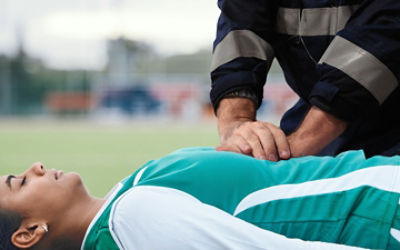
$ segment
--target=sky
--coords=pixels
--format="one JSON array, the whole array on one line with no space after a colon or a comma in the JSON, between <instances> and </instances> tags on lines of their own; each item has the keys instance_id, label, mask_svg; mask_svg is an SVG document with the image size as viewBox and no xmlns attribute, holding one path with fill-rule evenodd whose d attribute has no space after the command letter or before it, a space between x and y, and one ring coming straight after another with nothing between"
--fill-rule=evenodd
<instances>
[{"instance_id":1,"label":"sky","mask_svg":"<svg viewBox=\"0 0 400 250\"><path fill-rule=\"evenodd\" d=\"M0 0L0 54L13 54L18 46L19 39L24 41L23 45L30 55L40 58L48 65L57 68L70 68L99 69L104 66L106 58L106 40L123 36L135 40L143 41L151 45L160 53L166 55L178 53L191 53L204 48L211 49L215 34L219 11L216 0Z\"/></svg>"}]
</instances>

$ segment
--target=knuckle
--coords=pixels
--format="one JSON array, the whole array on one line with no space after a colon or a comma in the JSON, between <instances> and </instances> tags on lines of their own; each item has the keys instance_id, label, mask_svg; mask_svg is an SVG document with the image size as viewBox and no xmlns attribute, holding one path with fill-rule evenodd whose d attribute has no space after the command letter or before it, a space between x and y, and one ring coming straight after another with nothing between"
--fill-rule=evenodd
<instances>
[{"instance_id":1,"label":"knuckle","mask_svg":"<svg viewBox=\"0 0 400 250\"><path fill-rule=\"evenodd\" d=\"M278 129L277 129L275 133L279 136L283 138L284 137L286 137L286 135L282 130Z\"/></svg>"},{"instance_id":2,"label":"knuckle","mask_svg":"<svg viewBox=\"0 0 400 250\"><path fill-rule=\"evenodd\" d=\"M240 126L234 131L239 132L245 131L249 129L249 125L245 123L246 124L243 124Z\"/></svg>"},{"instance_id":3,"label":"knuckle","mask_svg":"<svg viewBox=\"0 0 400 250\"><path fill-rule=\"evenodd\" d=\"M266 127L264 123L265 122L256 121L254 125L255 127L260 128L265 128Z\"/></svg>"}]
</instances>

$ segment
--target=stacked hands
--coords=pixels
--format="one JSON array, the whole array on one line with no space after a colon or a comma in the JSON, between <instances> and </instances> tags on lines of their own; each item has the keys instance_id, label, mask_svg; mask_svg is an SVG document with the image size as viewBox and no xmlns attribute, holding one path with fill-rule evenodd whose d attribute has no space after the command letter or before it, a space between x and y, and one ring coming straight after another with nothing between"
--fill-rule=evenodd
<instances>
[{"instance_id":1,"label":"stacked hands","mask_svg":"<svg viewBox=\"0 0 400 250\"><path fill-rule=\"evenodd\" d=\"M217 110L218 124L221 145L215 148L218 151L231 151L251 156L261 160L267 160L271 161L286 160L293 157L318 154L321 150L345 131L347 123L324 111L314 106L312 106L300 125L292 134L286 135L283 130L271 123L258 121L256 119L256 105L250 99L242 98L227 98L222 99Z\"/></svg>"},{"instance_id":2,"label":"stacked hands","mask_svg":"<svg viewBox=\"0 0 400 250\"><path fill-rule=\"evenodd\" d=\"M231 151L248 155L253 156L258 159L263 160L277 161L280 159L289 159L291 156L291 151L288 139L284 132L278 127L273 124L267 122L253 121L239 121L232 123L230 128L227 128L221 136L221 146L216 147L216 151Z\"/></svg>"}]
</instances>

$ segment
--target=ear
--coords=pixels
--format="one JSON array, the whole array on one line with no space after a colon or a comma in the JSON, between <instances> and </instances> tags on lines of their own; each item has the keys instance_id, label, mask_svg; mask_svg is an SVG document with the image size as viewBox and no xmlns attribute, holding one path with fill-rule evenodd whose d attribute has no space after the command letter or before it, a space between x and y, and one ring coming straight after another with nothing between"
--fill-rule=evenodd
<instances>
[{"instance_id":1,"label":"ear","mask_svg":"<svg viewBox=\"0 0 400 250\"><path fill-rule=\"evenodd\" d=\"M21 224L20 228L16 231L15 231L11 237L11 241L13 245L21 249L27 249L32 247L40 241L45 234L46 236L47 230L47 225L48 224L44 223L32 222L34 223L25 224Z\"/></svg>"}]
</instances>

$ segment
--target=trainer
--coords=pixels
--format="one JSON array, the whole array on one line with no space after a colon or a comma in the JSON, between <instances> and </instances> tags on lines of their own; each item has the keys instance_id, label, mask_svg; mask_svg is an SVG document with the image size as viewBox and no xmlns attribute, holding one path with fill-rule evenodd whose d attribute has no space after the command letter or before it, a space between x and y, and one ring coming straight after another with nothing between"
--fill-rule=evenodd
<instances>
[{"instance_id":1,"label":"trainer","mask_svg":"<svg viewBox=\"0 0 400 250\"><path fill-rule=\"evenodd\" d=\"M219 0L218 4L221 11L214 48L211 72L212 86L210 95L218 120L218 128L222 146L261 159L276 160L305 155L336 155L344 150L363 149L367 157L374 155L393 155L400 154L400 95L399 88L400 66L400 0L283 0L279 1L263 0ZM283 69L287 83L299 96L298 102L283 115L279 128L268 122L257 121L256 112L263 99L263 89L269 68L275 57Z\"/></svg>"}]
</instances>

